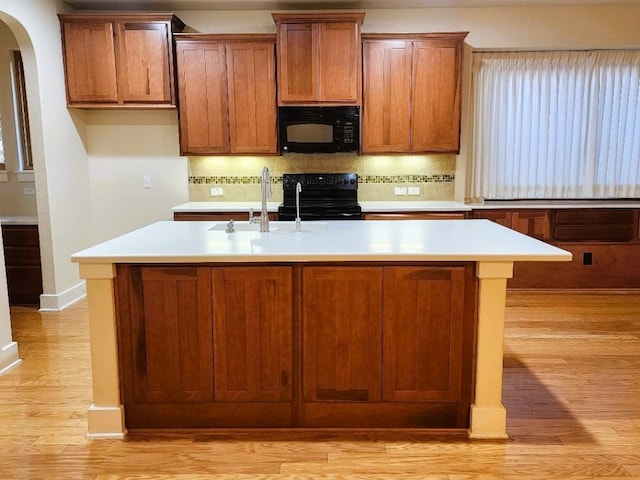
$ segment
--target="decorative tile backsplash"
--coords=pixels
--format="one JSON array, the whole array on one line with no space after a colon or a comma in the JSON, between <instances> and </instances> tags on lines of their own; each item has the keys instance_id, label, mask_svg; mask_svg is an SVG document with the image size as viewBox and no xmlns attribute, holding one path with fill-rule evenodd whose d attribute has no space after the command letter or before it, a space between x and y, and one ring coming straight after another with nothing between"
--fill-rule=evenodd
<instances>
[{"instance_id":1,"label":"decorative tile backsplash","mask_svg":"<svg viewBox=\"0 0 640 480\"><path fill-rule=\"evenodd\" d=\"M260 177L263 166L269 167L273 185L281 185L283 173L324 172L356 172L359 177L359 190L358 197L360 201L439 200L454 200L455 155L370 156L351 154L312 155L304 154L287 154L283 156L255 157L190 157L189 168L189 201L254 201L260 198ZM420 187L420 195L402 196L394 194L394 187ZM282 190L275 187L271 201L277 202L282 200ZM223 196L212 196L210 190L215 187L223 189Z\"/></svg>"}]
</instances>

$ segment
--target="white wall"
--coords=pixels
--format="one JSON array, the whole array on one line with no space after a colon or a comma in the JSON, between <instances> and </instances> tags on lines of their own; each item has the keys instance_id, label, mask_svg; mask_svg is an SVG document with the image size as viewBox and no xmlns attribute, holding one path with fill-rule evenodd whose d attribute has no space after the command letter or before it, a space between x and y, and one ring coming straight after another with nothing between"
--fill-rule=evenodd
<instances>
[{"instance_id":1,"label":"white wall","mask_svg":"<svg viewBox=\"0 0 640 480\"><path fill-rule=\"evenodd\" d=\"M172 219L171 207L188 201L188 170L186 157L180 157L176 111L155 110L122 112L100 111L88 112L85 118L87 126L87 146L89 153L89 163L94 241L100 242L155 221ZM143 176L151 179L151 188L143 188Z\"/></svg>"},{"instance_id":2,"label":"white wall","mask_svg":"<svg viewBox=\"0 0 640 480\"><path fill-rule=\"evenodd\" d=\"M43 268L43 295L40 302L44 309L58 309L82 292L83 286L78 277L78 267L68 260L72 253L90 244L92 240L90 201L90 190L86 150L83 143L84 127L81 123L76 123L66 107L60 29L57 13L64 5L53 0L0 0L0 19L8 25L17 39L23 58L25 70L35 176L37 208Z\"/></svg>"}]
</instances>

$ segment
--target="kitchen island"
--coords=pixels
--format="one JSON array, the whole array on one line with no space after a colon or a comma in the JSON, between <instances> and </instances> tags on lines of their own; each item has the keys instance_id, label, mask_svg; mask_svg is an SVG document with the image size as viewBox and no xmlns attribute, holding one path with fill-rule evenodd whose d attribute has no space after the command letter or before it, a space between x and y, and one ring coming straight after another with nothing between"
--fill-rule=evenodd
<instances>
[{"instance_id":1,"label":"kitchen island","mask_svg":"<svg viewBox=\"0 0 640 480\"><path fill-rule=\"evenodd\" d=\"M80 274L87 282L92 357L93 403L89 408L89 437L122 437L128 429L253 428L429 428L467 430L471 438L506 438L506 412L501 402L504 313L506 285L516 261L570 261L569 253L486 220L424 220L420 221L356 221L302 222L302 231L296 232L293 222L271 222L270 232L260 233L257 225L237 222L232 226L221 222L159 222L72 255L72 260L80 264Z\"/></svg>"}]
</instances>

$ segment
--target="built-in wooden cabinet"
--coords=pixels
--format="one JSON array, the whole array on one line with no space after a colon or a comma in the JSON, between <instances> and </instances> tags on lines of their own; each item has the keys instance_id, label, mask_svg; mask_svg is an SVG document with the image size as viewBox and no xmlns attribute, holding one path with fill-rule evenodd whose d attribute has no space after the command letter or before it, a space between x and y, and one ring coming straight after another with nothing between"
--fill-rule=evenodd
<instances>
[{"instance_id":1,"label":"built-in wooden cabinet","mask_svg":"<svg viewBox=\"0 0 640 480\"><path fill-rule=\"evenodd\" d=\"M473 211L472 218L479 218L488 219L519 232L541 240L551 240L551 216L549 210L533 209L526 209L514 210L502 209L488 210L483 209Z\"/></svg>"},{"instance_id":2,"label":"built-in wooden cabinet","mask_svg":"<svg viewBox=\"0 0 640 480\"><path fill-rule=\"evenodd\" d=\"M277 154L275 60L275 37L271 35L218 35L182 34L176 36L176 49L178 80L180 139L181 153L198 155L217 154L250 154L254 153Z\"/></svg>"},{"instance_id":3,"label":"built-in wooden cabinet","mask_svg":"<svg viewBox=\"0 0 640 480\"><path fill-rule=\"evenodd\" d=\"M425 427L468 428L472 387L473 353L476 314L474 263L457 264L370 265L289 265L285 264L245 265L119 265L116 270L117 327L123 399L127 428L302 427Z\"/></svg>"},{"instance_id":4,"label":"built-in wooden cabinet","mask_svg":"<svg viewBox=\"0 0 640 480\"><path fill-rule=\"evenodd\" d=\"M59 14L62 30L65 75L68 105L81 108L164 107L175 107L174 65L172 33L183 30L184 24L172 14L133 13L91 14Z\"/></svg>"},{"instance_id":5,"label":"built-in wooden cabinet","mask_svg":"<svg viewBox=\"0 0 640 480\"><path fill-rule=\"evenodd\" d=\"M2 224L1 231L3 239L8 295L9 305L40 305L40 296L43 292L41 263L38 225L12 224Z\"/></svg>"},{"instance_id":6,"label":"built-in wooden cabinet","mask_svg":"<svg viewBox=\"0 0 640 480\"><path fill-rule=\"evenodd\" d=\"M364 13L345 13L301 14L276 13L272 14L277 26L278 80L278 105L307 104L346 104L359 105L361 101L361 67L360 28L364 18Z\"/></svg>"},{"instance_id":7,"label":"built-in wooden cabinet","mask_svg":"<svg viewBox=\"0 0 640 480\"><path fill-rule=\"evenodd\" d=\"M466 33L448 33L444 34L417 34L413 35L371 34L363 35L363 70L364 86L363 109L363 153L396 153L459 152L462 49Z\"/></svg>"}]
</instances>

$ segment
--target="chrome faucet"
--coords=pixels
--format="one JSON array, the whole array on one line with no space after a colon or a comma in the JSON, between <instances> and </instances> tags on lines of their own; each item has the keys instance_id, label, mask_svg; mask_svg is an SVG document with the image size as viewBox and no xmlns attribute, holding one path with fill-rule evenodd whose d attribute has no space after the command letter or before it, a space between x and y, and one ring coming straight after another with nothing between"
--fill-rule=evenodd
<instances>
[{"instance_id":1,"label":"chrome faucet","mask_svg":"<svg viewBox=\"0 0 640 480\"><path fill-rule=\"evenodd\" d=\"M269 218L267 206L267 198L271 198L272 194L269 170L268 167L264 166L262 171L261 182L261 204L260 227L260 232L269 232Z\"/></svg>"},{"instance_id":2,"label":"chrome faucet","mask_svg":"<svg viewBox=\"0 0 640 480\"><path fill-rule=\"evenodd\" d=\"M296 230L297 232L301 232L301 228L300 207L299 194L300 194L302 190L302 186L300 182L297 182L296 187L296 216L295 220L296 226Z\"/></svg>"}]
</instances>

